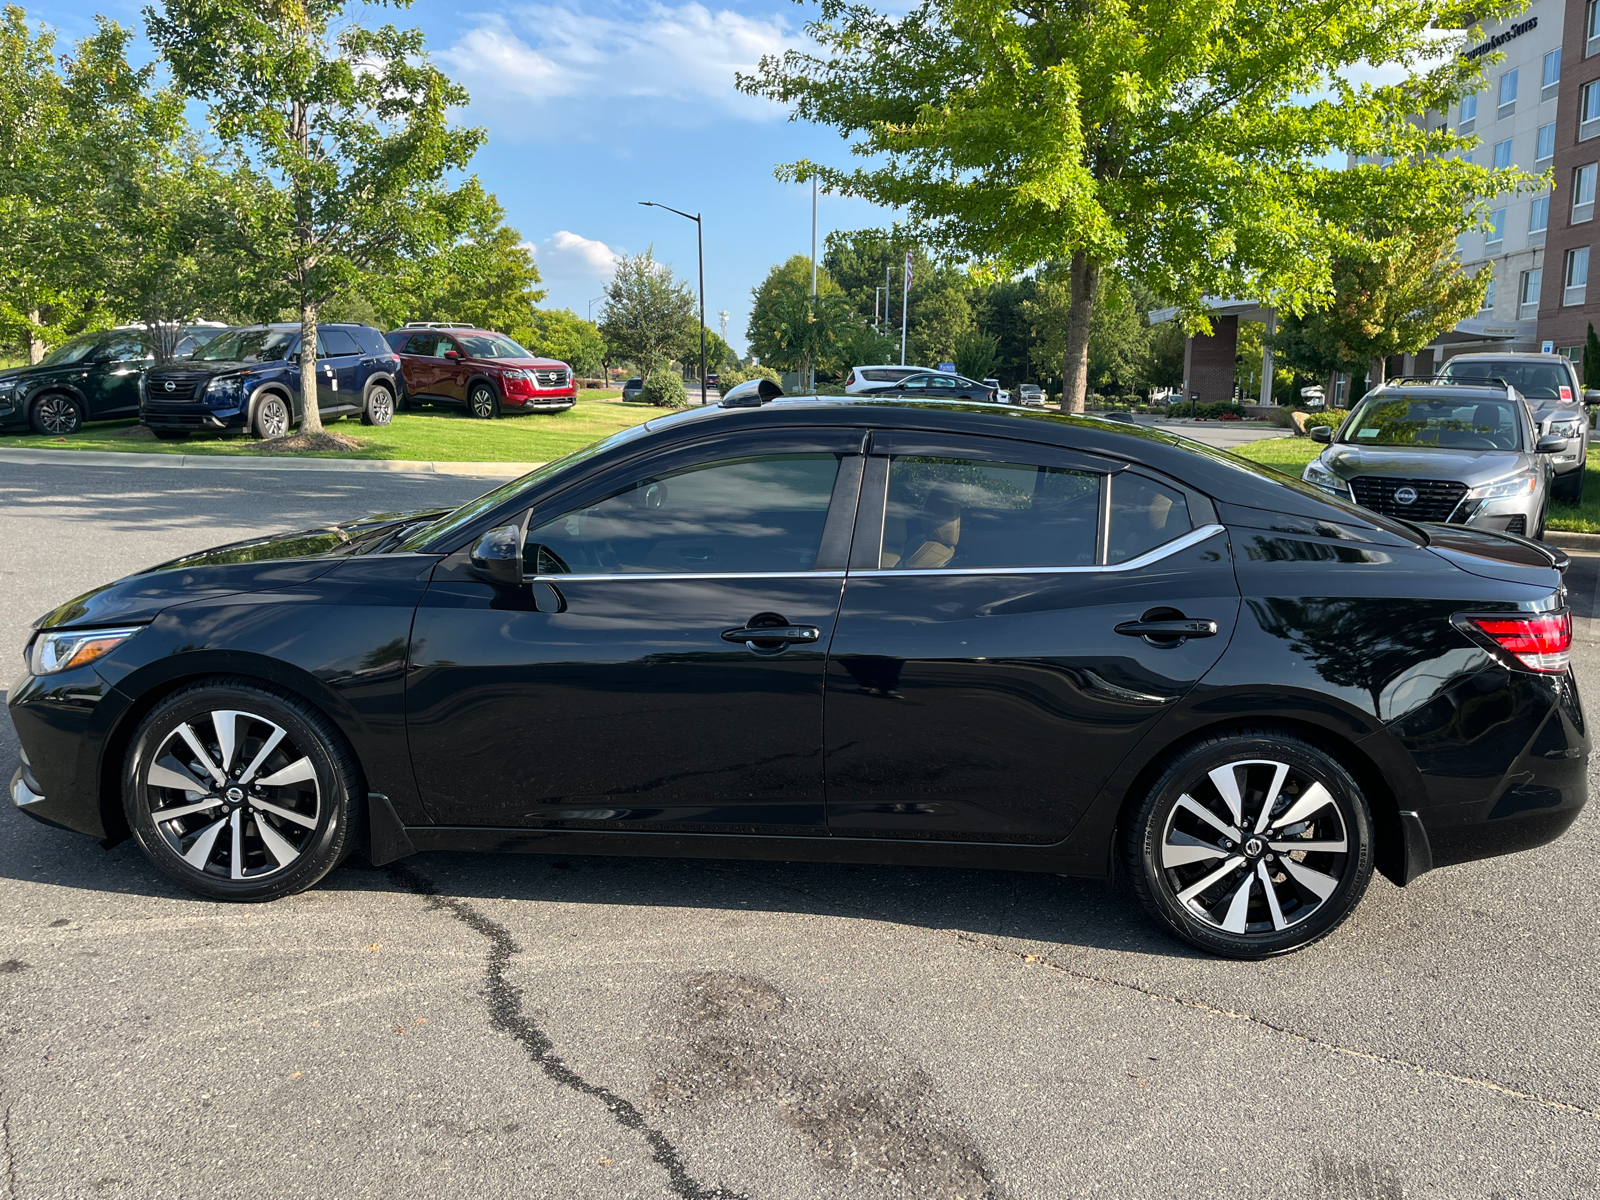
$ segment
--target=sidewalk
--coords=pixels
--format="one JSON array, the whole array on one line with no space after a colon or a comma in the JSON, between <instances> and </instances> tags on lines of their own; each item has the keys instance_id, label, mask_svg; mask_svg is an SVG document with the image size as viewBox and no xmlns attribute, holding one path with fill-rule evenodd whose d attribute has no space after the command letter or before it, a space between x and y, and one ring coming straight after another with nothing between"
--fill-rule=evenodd
<instances>
[{"instance_id":1,"label":"sidewalk","mask_svg":"<svg viewBox=\"0 0 1600 1200\"><path fill-rule=\"evenodd\" d=\"M288 457L262 455L242 456L157 454L144 453L0 448L0 464L59 466L75 464L87 466L186 469L325 471L347 472L360 471L481 477L514 478L545 464L539 463L505 462L460 462Z\"/></svg>"}]
</instances>

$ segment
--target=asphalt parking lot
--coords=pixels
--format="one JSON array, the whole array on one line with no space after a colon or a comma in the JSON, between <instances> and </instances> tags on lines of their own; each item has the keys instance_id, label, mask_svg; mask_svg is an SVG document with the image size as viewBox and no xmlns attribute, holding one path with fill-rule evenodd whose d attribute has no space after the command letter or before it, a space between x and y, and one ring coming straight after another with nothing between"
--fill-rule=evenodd
<instances>
[{"instance_id":1,"label":"asphalt parking lot","mask_svg":"<svg viewBox=\"0 0 1600 1200\"><path fill-rule=\"evenodd\" d=\"M0 1197L680 1197L1286 1197L1322 1200L1600 1196L1600 809L1593 805L1560 842L1522 855L1438 870L1403 891L1376 877L1359 911L1332 938L1287 959L1250 965L1209 959L1157 933L1123 892L1051 876L872 867L421 854L385 870L344 866L314 891L268 906L232 907L196 900L161 881L129 842L112 849L34 824L3 805L0 829ZM15 675L29 621L56 603L128 570L225 540L372 511L464 500L490 484L465 478L0 465L0 683ZM1597 559L1571 571L1580 688L1600 692ZM0 719L0 768L8 779L17 746L8 721Z\"/></svg>"}]
</instances>

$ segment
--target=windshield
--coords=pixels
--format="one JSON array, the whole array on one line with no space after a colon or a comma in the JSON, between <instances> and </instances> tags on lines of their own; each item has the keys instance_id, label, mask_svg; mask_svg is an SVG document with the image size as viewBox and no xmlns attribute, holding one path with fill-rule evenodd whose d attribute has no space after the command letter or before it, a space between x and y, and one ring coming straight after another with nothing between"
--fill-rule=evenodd
<instances>
[{"instance_id":1,"label":"windshield","mask_svg":"<svg viewBox=\"0 0 1600 1200\"><path fill-rule=\"evenodd\" d=\"M84 359L93 352L100 343L103 335L96 334L82 337L69 341L49 352L41 361L41 365L48 366L76 363Z\"/></svg>"},{"instance_id":2,"label":"windshield","mask_svg":"<svg viewBox=\"0 0 1600 1200\"><path fill-rule=\"evenodd\" d=\"M500 335L468 335L459 338L468 355L480 359L506 359L531 358L535 356L511 339Z\"/></svg>"},{"instance_id":3,"label":"windshield","mask_svg":"<svg viewBox=\"0 0 1600 1200\"><path fill-rule=\"evenodd\" d=\"M291 329L242 329L226 331L214 338L193 355L195 361L222 361L263 362L283 359L288 349L298 336L298 331Z\"/></svg>"},{"instance_id":4,"label":"windshield","mask_svg":"<svg viewBox=\"0 0 1600 1200\"><path fill-rule=\"evenodd\" d=\"M1446 378L1465 382L1494 379L1503 380L1531 401L1550 400L1573 400L1571 376L1565 366L1557 363L1509 360L1499 361L1472 360L1464 361L1452 360L1446 364L1442 374Z\"/></svg>"},{"instance_id":5,"label":"windshield","mask_svg":"<svg viewBox=\"0 0 1600 1200\"><path fill-rule=\"evenodd\" d=\"M1475 450L1516 450L1521 448L1521 431L1514 400L1472 400L1394 396L1365 400L1344 424L1341 442L1365 446L1396 446Z\"/></svg>"}]
</instances>

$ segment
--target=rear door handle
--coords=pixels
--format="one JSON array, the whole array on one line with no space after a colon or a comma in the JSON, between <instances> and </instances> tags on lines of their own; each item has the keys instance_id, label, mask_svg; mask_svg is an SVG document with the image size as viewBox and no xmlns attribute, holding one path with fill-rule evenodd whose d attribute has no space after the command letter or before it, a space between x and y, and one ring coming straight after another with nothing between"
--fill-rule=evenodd
<instances>
[{"instance_id":1,"label":"rear door handle","mask_svg":"<svg viewBox=\"0 0 1600 1200\"><path fill-rule=\"evenodd\" d=\"M732 642L743 642L751 651L775 648L758 646L756 641L777 642L787 645L797 643L814 643L820 640L820 631L817 627L792 625L790 626L747 627L725 630L721 635L722 639Z\"/></svg>"},{"instance_id":2,"label":"rear door handle","mask_svg":"<svg viewBox=\"0 0 1600 1200\"><path fill-rule=\"evenodd\" d=\"M1115 626L1115 632L1126 635L1162 638L1214 637L1218 632L1218 623L1212 619L1180 619L1126 622Z\"/></svg>"}]
</instances>

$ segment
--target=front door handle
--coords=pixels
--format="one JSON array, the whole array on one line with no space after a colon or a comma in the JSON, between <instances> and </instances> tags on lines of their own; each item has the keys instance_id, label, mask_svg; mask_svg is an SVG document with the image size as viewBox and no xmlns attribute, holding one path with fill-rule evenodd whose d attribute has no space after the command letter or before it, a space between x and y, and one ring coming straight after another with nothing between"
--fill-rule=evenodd
<instances>
[{"instance_id":1,"label":"front door handle","mask_svg":"<svg viewBox=\"0 0 1600 1200\"><path fill-rule=\"evenodd\" d=\"M721 638L731 642L743 642L749 650L770 652L797 643L814 643L820 640L820 629L812 626L789 625L779 626L744 627L722 631ZM779 644L765 646L757 645L758 641Z\"/></svg>"},{"instance_id":2,"label":"front door handle","mask_svg":"<svg viewBox=\"0 0 1600 1200\"><path fill-rule=\"evenodd\" d=\"M1213 619L1177 619L1125 622L1115 626L1115 632L1130 636L1140 636L1148 638L1183 638L1215 636L1218 632L1218 623Z\"/></svg>"}]
</instances>

